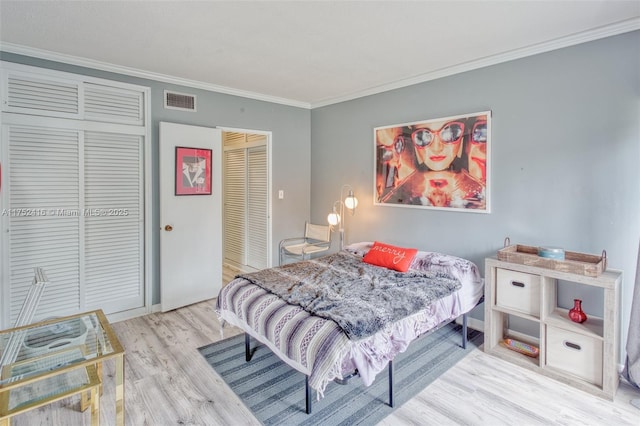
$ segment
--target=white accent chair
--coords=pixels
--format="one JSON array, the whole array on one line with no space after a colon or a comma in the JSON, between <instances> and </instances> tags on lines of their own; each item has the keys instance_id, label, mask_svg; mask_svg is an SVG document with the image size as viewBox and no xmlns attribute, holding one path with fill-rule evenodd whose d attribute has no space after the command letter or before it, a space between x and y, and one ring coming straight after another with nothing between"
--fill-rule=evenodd
<instances>
[{"instance_id":1,"label":"white accent chair","mask_svg":"<svg viewBox=\"0 0 640 426\"><path fill-rule=\"evenodd\" d=\"M293 258L297 261L310 259L312 257L329 250L331 243L330 239L331 234L329 225L319 225L306 222L304 237L298 237L285 239L279 242L279 264L282 265L287 258Z\"/></svg>"}]
</instances>

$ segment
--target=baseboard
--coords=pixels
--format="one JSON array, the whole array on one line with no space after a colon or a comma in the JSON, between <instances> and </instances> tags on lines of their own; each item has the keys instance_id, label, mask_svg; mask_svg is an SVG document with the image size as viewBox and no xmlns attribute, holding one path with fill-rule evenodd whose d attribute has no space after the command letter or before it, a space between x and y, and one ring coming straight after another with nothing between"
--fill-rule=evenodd
<instances>
[{"instance_id":1,"label":"baseboard","mask_svg":"<svg viewBox=\"0 0 640 426\"><path fill-rule=\"evenodd\" d=\"M484 332L484 322L485 321L470 317L467 317L467 327L477 331ZM458 317L455 321L457 324L462 325L462 317Z\"/></svg>"},{"instance_id":2,"label":"baseboard","mask_svg":"<svg viewBox=\"0 0 640 426\"><path fill-rule=\"evenodd\" d=\"M255 272L258 270L247 265L243 265L227 259L226 258L223 264L223 268L227 268L235 273L246 273Z\"/></svg>"},{"instance_id":3,"label":"baseboard","mask_svg":"<svg viewBox=\"0 0 640 426\"><path fill-rule=\"evenodd\" d=\"M157 312L161 309L159 303L158 305L153 305L150 309L144 307L110 314L106 315L110 323L113 323L130 319L146 315L153 312ZM155 311L154 309L156 306L159 308Z\"/></svg>"}]
</instances>

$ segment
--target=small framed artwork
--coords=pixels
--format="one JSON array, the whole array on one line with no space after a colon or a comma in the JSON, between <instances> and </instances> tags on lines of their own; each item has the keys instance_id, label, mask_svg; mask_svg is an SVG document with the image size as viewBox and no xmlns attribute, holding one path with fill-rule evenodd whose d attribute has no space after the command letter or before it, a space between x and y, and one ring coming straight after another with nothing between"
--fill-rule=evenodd
<instances>
[{"instance_id":1,"label":"small framed artwork","mask_svg":"<svg viewBox=\"0 0 640 426\"><path fill-rule=\"evenodd\" d=\"M375 163L374 192L374 205L418 208L465 212L490 213L490 188L491 110L461 115L374 128Z\"/></svg>"},{"instance_id":2,"label":"small framed artwork","mask_svg":"<svg viewBox=\"0 0 640 426\"><path fill-rule=\"evenodd\" d=\"M212 149L206 149L183 147L176 147L175 188L175 195L211 195L212 179Z\"/></svg>"}]
</instances>

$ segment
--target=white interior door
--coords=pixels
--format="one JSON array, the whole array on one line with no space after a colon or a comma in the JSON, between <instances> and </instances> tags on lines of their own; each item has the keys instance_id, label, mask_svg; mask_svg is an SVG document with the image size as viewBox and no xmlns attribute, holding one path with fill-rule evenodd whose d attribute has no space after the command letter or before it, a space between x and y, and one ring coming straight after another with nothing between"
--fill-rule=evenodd
<instances>
[{"instance_id":1,"label":"white interior door","mask_svg":"<svg viewBox=\"0 0 640 426\"><path fill-rule=\"evenodd\" d=\"M161 308L163 312L215 297L220 289L222 281L222 150L221 131L217 129L161 122L159 142L160 182L160 270ZM177 147L183 147L212 150L211 161L211 195L176 195L177 176L182 180L182 164L177 161Z\"/></svg>"}]
</instances>

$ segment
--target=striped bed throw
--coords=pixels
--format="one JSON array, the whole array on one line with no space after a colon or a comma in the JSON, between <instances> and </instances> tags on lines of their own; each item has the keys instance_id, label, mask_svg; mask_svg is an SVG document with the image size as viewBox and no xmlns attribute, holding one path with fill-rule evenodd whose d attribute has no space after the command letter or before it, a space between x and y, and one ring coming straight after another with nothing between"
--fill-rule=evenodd
<instances>
[{"instance_id":1,"label":"striped bed throw","mask_svg":"<svg viewBox=\"0 0 640 426\"><path fill-rule=\"evenodd\" d=\"M342 378L341 364L350 347L348 338L336 323L330 320L311 315L300 307L284 303L279 297L241 278L237 278L221 290L217 300L216 311L221 321L239 326L238 319L254 330L252 334L266 337L274 347L291 360L299 364L309 372L309 385L317 391L320 398L329 382L336 378Z\"/></svg>"}]
</instances>

